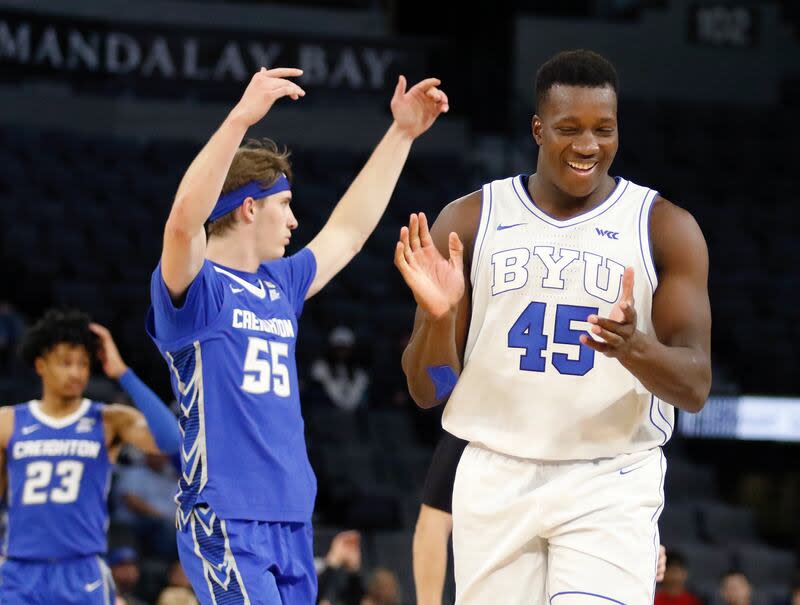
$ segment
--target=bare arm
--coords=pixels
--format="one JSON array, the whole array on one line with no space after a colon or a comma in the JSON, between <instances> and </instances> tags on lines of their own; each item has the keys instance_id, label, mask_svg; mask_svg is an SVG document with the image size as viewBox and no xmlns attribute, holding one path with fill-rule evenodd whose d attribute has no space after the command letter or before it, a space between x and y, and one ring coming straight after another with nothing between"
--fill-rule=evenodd
<instances>
[{"instance_id":1,"label":"bare arm","mask_svg":"<svg viewBox=\"0 0 800 605\"><path fill-rule=\"evenodd\" d=\"M165 518L163 514L145 500L135 494L127 493L122 498L127 507L132 511L142 516L146 517L162 519Z\"/></svg>"},{"instance_id":2,"label":"bare arm","mask_svg":"<svg viewBox=\"0 0 800 605\"><path fill-rule=\"evenodd\" d=\"M121 404L109 404L104 408L103 415L108 437L109 444L130 444L147 453L161 453L149 429L143 414L135 408Z\"/></svg>"},{"instance_id":3,"label":"bare arm","mask_svg":"<svg viewBox=\"0 0 800 605\"><path fill-rule=\"evenodd\" d=\"M441 605L447 569L448 553L448 543L452 529L452 515L422 503L414 534L412 557L414 581L418 605Z\"/></svg>"},{"instance_id":4,"label":"bare arm","mask_svg":"<svg viewBox=\"0 0 800 605\"><path fill-rule=\"evenodd\" d=\"M410 394L419 406L425 408L432 407L446 400L450 392L436 386L428 369L446 366L456 378L461 372L471 309L469 268L471 264L473 242L480 216L480 192L475 192L448 205L442 212L428 233L426 218L412 216L409 227L401 229L401 239L395 251L395 263L412 291L418 304L412 335L402 358L402 366L406 375ZM465 251L462 242L469 246Z\"/></svg>"},{"instance_id":5,"label":"bare arm","mask_svg":"<svg viewBox=\"0 0 800 605\"><path fill-rule=\"evenodd\" d=\"M277 99L286 96L296 99L305 94L301 88L285 78L302 75L301 69L279 68L268 70L262 68L251 80L241 99L190 165L180 184L165 227L161 263L163 279L173 299L177 300L181 298L201 268L205 257L206 241L204 225L219 198L225 178L238 148L248 128L262 119Z\"/></svg>"},{"instance_id":6,"label":"bare arm","mask_svg":"<svg viewBox=\"0 0 800 605\"><path fill-rule=\"evenodd\" d=\"M14 420L14 408L10 406L0 408L0 498L4 497L6 492L8 475L6 466L7 458L7 449L13 432Z\"/></svg>"},{"instance_id":7,"label":"bare arm","mask_svg":"<svg viewBox=\"0 0 800 605\"><path fill-rule=\"evenodd\" d=\"M360 250L384 213L411 148L413 141L428 129L440 114L449 110L447 95L437 88L441 81L434 78L423 80L406 92L405 78L400 76L391 104L394 121L358 175L334 209L326 224L308 246L314 254L317 264L316 274L305 298L309 298L321 290Z\"/></svg>"},{"instance_id":8,"label":"bare arm","mask_svg":"<svg viewBox=\"0 0 800 605\"><path fill-rule=\"evenodd\" d=\"M693 217L688 212L660 197L653 205L650 225L655 259L659 275L659 284L654 294L652 316L656 336L645 334L635 329L636 315L632 296L633 270L627 269L623 278L623 294L609 318L589 317L593 332L603 337L607 343L598 343L583 335L580 341L609 356L615 357L657 397L687 411L696 412L702 409L709 394L711 383L710 342L711 316L707 286L708 274L708 251L702 232Z\"/></svg>"}]
</instances>

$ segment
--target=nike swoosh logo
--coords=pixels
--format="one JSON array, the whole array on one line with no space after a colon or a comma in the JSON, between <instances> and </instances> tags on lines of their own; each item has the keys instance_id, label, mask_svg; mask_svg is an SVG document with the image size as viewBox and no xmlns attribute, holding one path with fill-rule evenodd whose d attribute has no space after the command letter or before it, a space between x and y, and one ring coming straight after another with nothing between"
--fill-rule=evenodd
<instances>
[{"instance_id":1,"label":"nike swoosh logo","mask_svg":"<svg viewBox=\"0 0 800 605\"><path fill-rule=\"evenodd\" d=\"M264 299L266 296L266 291L263 282L259 281L260 288L258 288L252 284L232 273L218 267L214 267L215 271L224 275L230 278L254 295L260 299Z\"/></svg>"},{"instance_id":2,"label":"nike swoosh logo","mask_svg":"<svg viewBox=\"0 0 800 605\"><path fill-rule=\"evenodd\" d=\"M86 583L84 587L85 591L88 592L92 592L98 588L103 584L103 579L99 579L91 583Z\"/></svg>"},{"instance_id":3,"label":"nike swoosh logo","mask_svg":"<svg viewBox=\"0 0 800 605\"><path fill-rule=\"evenodd\" d=\"M621 474L619 475L624 475L634 471L640 468L641 468L647 464L647 462L643 462L645 463L638 464L631 467L625 468L620 469L619 473Z\"/></svg>"},{"instance_id":4,"label":"nike swoosh logo","mask_svg":"<svg viewBox=\"0 0 800 605\"><path fill-rule=\"evenodd\" d=\"M32 425L23 427L21 431L23 435L27 435L32 433L40 428L40 425L36 424L37 425Z\"/></svg>"},{"instance_id":5,"label":"nike swoosh logo","mask_svg":"<svg viewBox=\"0 0 800 605\"><path fill-rule=\"evenodd\" d=\"M230 288L233 293L239 293L244 291L244 288L240 288L234 287L235 286L229 284Z\"/></svg>"},{"instance_id":6,"label":"nike swoosh logo","mask_svg":"<svg viewBox=\"0 0 800 605\"><path fill-rule=\"evenodd\" d=\"M499 231L511 228L522 225L526 224L528 223L515 223L517 224L503 225L498 225L497 227L497 231Z\"/></svg>"}]
</instances>

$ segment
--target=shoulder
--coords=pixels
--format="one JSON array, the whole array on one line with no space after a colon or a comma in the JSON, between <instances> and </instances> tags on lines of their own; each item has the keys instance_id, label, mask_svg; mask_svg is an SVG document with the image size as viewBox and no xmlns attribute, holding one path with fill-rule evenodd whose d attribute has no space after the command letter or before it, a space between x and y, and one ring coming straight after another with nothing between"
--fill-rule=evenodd
<instances>
[{"instance_id":1,"label":"shoulder","mask_svg":"<svg viewBox=\"0 0 800 605\"><path fill-rule=\"evenodd\" d=\"M131 406L120 403L109 403L99 405L104 424L114 429L119 429L131 424L143 420L143 416L139 410Z\"/></svg>"},{"instance_id":2,"label":"shoulder","mask_svg":"<svg viewBox=\"0 0 800 605\"><path fill-rule=\"evenodd\" d=\"M650 231L654 257L657 268L662 269L673 257L690 255L695 257L699 255L707 260L707 248L705 240L699 225L691 213L685 209L659 195L653 203L650 215Z\"/></svg>"},{"instance_id":3,"label":"shoulder","mask_svg":"<svg viewBox=\"0 0 800 605\"><path fill-rule=\"evenodd\" d=\"M471 258L472 249L480 221L482 204L482 189L470 193L447 204L442 210L432 226L432 235L437 242L437 236L443 238L444 250L447 250L447 238L450 232L455 232L459 237L465 248L468 258Z\"/></svg>"},{"instance_id":4,"label":"shoulder","mask_svg":"<svg viewBox=\"0 0 800 605\"><path fill-rule=\"evenodd\" d=\"M15 406L9 405L0 408L0 447L4 447L7 446L13 432L15 412Z\"/></svg>"}]
</instances>

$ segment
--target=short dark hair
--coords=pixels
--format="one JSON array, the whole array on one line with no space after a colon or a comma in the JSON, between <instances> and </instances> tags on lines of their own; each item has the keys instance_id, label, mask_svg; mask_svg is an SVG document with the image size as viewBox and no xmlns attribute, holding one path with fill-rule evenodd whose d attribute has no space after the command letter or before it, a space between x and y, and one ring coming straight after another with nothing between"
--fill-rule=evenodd
<instances>
[{"instance_id":1,"label":"short dark hair","mask_svg":"<svg viewBox=\"0 0 800 605\"><path fill-rule=\"evenodd\" d=\"M546 95L553 86L557 84L595 88L610 86L616 94L618 87L618 78L615 68L609 61L599 54L589 50L580 49L561 52L552 57L539 68L536 77L535 91L537 110L541 107Z\"/></svg>"},{"instance_id":2,"label":"short dark hair","mask_svg":"<svg viewBox=\"0 0 800 605\"><path fill-rule=\"evenodd\" d=\"M44 355L59 344L64 343L72 345L85 347L92 360L96 355L98 341L97 336L89 329L90 317L85 313L72 309L49 309L27 332L23 340L20 351L23 360L32 366L37 358Z\"/></svg>"},{"instance_id":3,"label":"short dark hair","mask_svg":"<svg viewBox=\"0 0 800 605\"><path fill-rule=\"evenodd\" d=\"M669 567L673 565L677 565L685 569L687 568L687 564L685 556L680 552L675 550L669 549L666 553L666 566Z\"/></svg>"}]
</instances>

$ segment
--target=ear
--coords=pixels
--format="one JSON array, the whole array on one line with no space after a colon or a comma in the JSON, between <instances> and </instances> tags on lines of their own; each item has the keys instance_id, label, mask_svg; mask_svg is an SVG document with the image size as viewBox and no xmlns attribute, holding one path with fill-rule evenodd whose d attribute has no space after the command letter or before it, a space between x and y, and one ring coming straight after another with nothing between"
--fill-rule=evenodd
<instances>
[{"instance_id":1,"label":"ear","mask_svg":"<svg viewBox=\"0 0 800 605\"><path fill-rule=\"evenodd\" d=\"M45 368L45 361L43 357L40 356L35 358L34 363L34 368L36 372L40 377L43 375Z\"/></svg>"},{"instance_id":2,"label":"ear","mask_svg":"<svg viewBox=\"0 0 800 605\"><path fill-rule=\"evenodd\" d=\"M543 126L541 118L536 114L535 114L532 119L531 125L532 129L532 134L535 141L538 146L542 146L542 130Z\"/></svg>"},{"instance_id":3,"label":"ear","mask_svg":"<svg viewBox=\"0 0 800 605\"><path fill-rule=\"evenodd\" d=\"M251 197L247 197L238 209L239 215L239 219L246 224L252 223L254 219L255 215L255 200Z\"/></svg>"}]
</instances>

